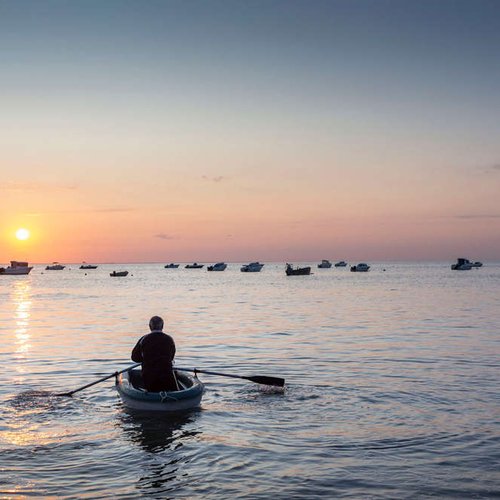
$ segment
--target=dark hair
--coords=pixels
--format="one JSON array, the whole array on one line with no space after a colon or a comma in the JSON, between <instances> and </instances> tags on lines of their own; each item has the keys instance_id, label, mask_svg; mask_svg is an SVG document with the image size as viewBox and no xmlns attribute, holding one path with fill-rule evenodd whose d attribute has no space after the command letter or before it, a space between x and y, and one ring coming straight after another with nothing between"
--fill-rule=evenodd
<instances>
[{"instance_id":1,"label":"dark hair","mask_svg":"<svg viewBox=\"0 0 500 500\"><path fill-rule=\"evenodd\" d=\"M158 331L163 329L164 323L163 319L161 317L157 316L153 316L150 320L149 322L149 326L152 332L153 331Z\"/></svg>"}]
</instances>

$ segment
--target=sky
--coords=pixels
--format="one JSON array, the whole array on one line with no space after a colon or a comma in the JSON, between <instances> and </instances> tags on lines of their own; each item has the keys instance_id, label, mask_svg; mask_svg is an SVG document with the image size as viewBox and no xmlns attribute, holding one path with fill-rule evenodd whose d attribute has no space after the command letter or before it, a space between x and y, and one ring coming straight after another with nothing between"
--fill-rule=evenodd
<instances>
[{"instance_id":1,"label":"sky","mask_svg":"<svg viewBox=\"0 0 500 500\"><path fill-rule=\"evenodd\" d=\"M458 257L500 261L500 1L329 0L82 1L0 0L0 262L23 258L32 262L308 261L321 260L454 260ZM15 240L15 231L24 226L32 236L26 241Z\"/></svg>"}]
</instances>

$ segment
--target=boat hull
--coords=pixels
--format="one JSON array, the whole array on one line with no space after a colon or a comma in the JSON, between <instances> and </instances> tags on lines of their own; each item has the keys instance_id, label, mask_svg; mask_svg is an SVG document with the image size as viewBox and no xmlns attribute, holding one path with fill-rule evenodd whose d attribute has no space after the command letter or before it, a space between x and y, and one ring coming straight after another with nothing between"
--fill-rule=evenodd
<instances>
[{"instance_id":1,"label":"boat hull","mask_svg":"<svg viewBox=\"0 0 500 500\"><path fill-rule=\"evenodd\" d=\"M290 267L289 266L286 270L286 275L289 276L306 275L310 275L311 271L311 267L298 268L294 269Z\"/></svg>"},{"instance_id":2,"label":"boat hull","mask_svg":"<svg viewBox=\"0 0 500 500\"><path fill-rule=\"evenodd\" d=\"M252 263L242 266L240 269L241 272L260 272L264 265L257 262L253 263Z\"/></svg>"},{"instance_id":3,"label":"boat hull","mask_svg":"<svg viewBox=\"0 0 500 500\"><path fill-rule=\"evenodd\" d=\"M29 274L33 267L29 267L25 269L18 269L0 268L0 274L5 275L25 275Z\"/></svg>"},{"instance_id":4,"label":"boat hull","mask_svg":"<svg viewBox=\"0 0 500 500\"><path fill-rule=\"evenodd\" d=\"M359 264L355 266L352 266L350 269L351 272L367 272L370 270L370 266L369 266L365 264Z\"/></svg>"},{"instance_id":5,"label":"boat hull","mask_svg":"<svg viewBox=\"0 0 500 500\"><path fill-rule=\"evenodd\" d=\"M128 275L128 271L124 271L120 272L114 272L110 273L110 276L113 277L126 277Z\"/></svg>"},{"instance_id":6,"label":"boat hull","mask_svg":"<svg viewBox=\"0 0 500 500\"><path fill-rule=\"evenodd\" d=\"M33 266L28 266L28 262L11 261L11 265L6 268L0 267L0 275L28 275L33 268Z\"/></svg>"},{"instance_id":7,"label":"boat hull","mask_svg":"<svg viewBox=\"0 0 500 500\"><path fill-rule=\"evenodd\" d=\"M132 373L126 372L119 375L116 380L116 388L123 403L126 407L134 410L162 412L170 412L183 411L199 407L201 402L204 390L204 385L198 378L187 374L176 372L177 380L187 388L179 391L168 391L156 393L151 392L147 392L143 389L137 388L132 384L132 379L141 379L141 370L131 370Z\"/></svg>"},{"instance_id":8,"label":"boat hull","mask_svg":"<svg viewBox=\"0 0 500 500\"><path fill-rule=\"evenodd\" d=\"M218 272L226 270L227 264L223 263L219 263L212 266L208 266L207 269L207 271L216 271L214 272L220 271Z\"/></svg>"}]
</instances>

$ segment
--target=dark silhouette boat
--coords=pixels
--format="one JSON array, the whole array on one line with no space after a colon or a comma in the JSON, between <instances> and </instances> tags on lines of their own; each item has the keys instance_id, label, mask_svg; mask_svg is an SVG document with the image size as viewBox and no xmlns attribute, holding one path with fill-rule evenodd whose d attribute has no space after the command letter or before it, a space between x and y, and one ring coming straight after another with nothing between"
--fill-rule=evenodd
<instances>
[{"instance_id":1,"label":"dark silhouette boat","mask_svg":"<svg viewBox=\"0 0 500 500\"><path fill-rule=\"evenodd\" d=\"M188 264L184 267L187 269L199 269L204 267L204 265L203 264L199 264L195 262L192 264Z\"/></svg>"},{"instance_id":2,"label":"dark silhouette boat","mask_svg":"<svg viewBox=\"0 0 500 500\"><path fill-rule=\"evenodd\" d=\"M301 268L299 267L293 268L291 264L287 263L286 266L286 274L287 276L306 275L310 275L311 271L311 267L305 267Z\"/></svg>"},{"instance_id":3,"label":"dark silhouette boat","mask_svg":"<svg viewBox=\"0 0 500 500\"><path fill-rule=\"evenodd\" d=\"M109 275L112 277L124 277L128 275L128 271L114 271Z\"/></svg>"}]
</instances>

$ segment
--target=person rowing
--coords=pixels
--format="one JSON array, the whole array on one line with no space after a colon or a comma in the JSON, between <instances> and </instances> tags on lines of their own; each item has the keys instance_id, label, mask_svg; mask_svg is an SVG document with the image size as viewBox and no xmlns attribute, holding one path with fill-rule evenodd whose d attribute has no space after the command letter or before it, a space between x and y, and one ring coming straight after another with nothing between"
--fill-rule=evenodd
<instances>
[{"instance_id":1,"label":"person rowing","mask_svg":"<svg viewBox=\"0 0 500 500\"><path fill-rule=\"evenodd\" d=\"M134 362L138 362L142 363L142 376L145 389L149 392L174 391L178 390L178 387L175 375L173 371L173 362L176 351L175 342L171 336L163 332L164 322L162 318L158 316L153 316L149 322L150 333L143 336L139 339L132 351L131 358Z\"/></svg>"}]
</instances>

